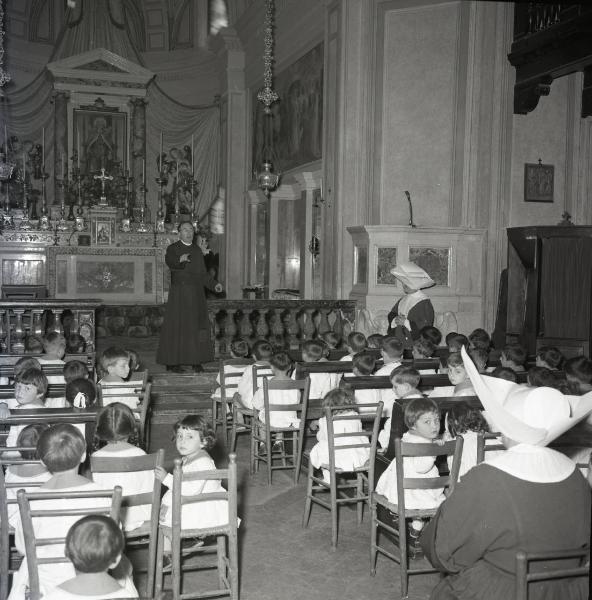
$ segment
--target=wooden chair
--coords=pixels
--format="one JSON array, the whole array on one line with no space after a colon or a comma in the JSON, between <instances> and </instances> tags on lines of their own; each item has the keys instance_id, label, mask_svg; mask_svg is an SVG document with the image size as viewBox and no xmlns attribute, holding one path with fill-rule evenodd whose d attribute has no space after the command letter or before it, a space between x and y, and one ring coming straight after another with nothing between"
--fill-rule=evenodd
<instances>
[{"instance_id":1,"label":"wooden chair","mask_svg":"<svg viewBox=\"0 0 592 600\"><path fill-rule=\"evenodd\" d=\"M214 431L217 431L218 426L223 428L225 442L228 448L232 430L233 402L234 393L237 391L239 381L244 371L241 367L252 365L252 360L247 358L233 358L219 361L219 368L220 397L212 396L212 422ZM230 367L227 373L225 367Z\"/></svg>"},{"instance_id":2,"label":"wooden chair","mask_svg":"<svg viewBox=\"0 0 592 600\"><path fill-rule=\"evenodd\" d=\"M68 522L72 524L84 516L91 514L102 514L110 516L114 521L119 522L119 516L122 494L121 486L116 486L113 490L68 492L40 492L28 493L21 489L17 493L17 497L22 527L29 578L30 600L40 600L41 596L38 566L43 565L70 562L63 555L63 550L59 549L57 556L49 557L38 556L37 547L62 546L65 542L67 532L69 528L62 523L52 538L37 538L32 519L41 518L69 518ZM66 508L60 510L31 507L30 501L51 500L71 500L100 499L105 498L105 507L96 506L92 507ZM111 504L106 504L109 499Z\"/></svg>"},{"instance_id":3,"label":"wooden chair","mask_svg":"<svg viewBox=\"0 0 592 600\"><path fill-rule=\"evenodd\" d=\"M147 578L145 592L148 597L154 593L154 588L159 517L160 513L162 484L155 476L152 492L123 495L121 506L123 510L130 507L145 505L151 505L151 513L150 520L145 521L141 526L130 531L124 531L127 548L135 548L141 546L148 546ZM157 467L164 467L164 450L160 448L158 452L142 456L118 457L91 456L90 463L92 473L117 473L121 475L124 482L125 473L130 473L153 470Z\"/></svg>"},{"instance_id":4,"label":"wooden chair","mask_svg":"<svg viewBox=\"0 0 592 600\"><path fill-rule=\"evenodd\" d=\"M235 401L232 405L232 420L231 439L229 448L230 452L236 452L236 438L239 433L246 433L251 434L252 425L255 417L255 410L247 408L243 406ZM267 378L273 376L271 369L268 365L252 365L253 396L257 390ZM253 473L254 468L254 464L251 458L250 472ZM239 424L239 414L243 422Z\"/></svg>"},{"instance_id":5,"label":"wooden chair","mask_svg":"<svg viewBox=\"0 0 592 600\"><path fill-rule=\"evenodd\" d=\"M145 449L149 446L149 429L147 425L149 419L151 408L151 382L148 381L148 371L144 371L137 373L133 373L134 378L129 381L121 383L102 383L97 384L98 397L97 402L98 406L102 407L112 402L120 402L134 404L137 400L137 407L132 409L138 422L138 430L139 446Z\"/></svg>"},{"instance_id":6,"label":"wooden chair","mask_svg":"<svg viewBox=\"0 0 592 600\"><path fill-rule=\"evenodd\" d=\"M589 577L590 548L578 548L576 549L531 553L519 551L516 556L516 577L515 600L529 600L529 584L534 582L580 578L586 581ZM532 563L541 563L550 562L549 568L532 572L528 569ZM575 564L561 568L553 561L569 561Z\"/></svg>"},{"instance_id":7,"label":"wooden chair","mask_svg":"<svg viewBox=\"0 0 592 600\"><path fill-rule=\"evenodd\" d=\"M339 507L345 504L356 504L358 525L362 523L364 503L370 506L371 495L374 488L374 472L376 449L383 406L382 402L376 404L356 405L364 408L365 412L353 415L339 413L346 410L351 411L352 406L325 407L329 453L329 463L320 467L330 472L330 483L321 476L315 476L315 469L308 455L307 491L303 519L303 528L308 525L313 502L331 510L332 526L332 550L337 548ZM351 471L346 471L335 467L337 453L354 448L367 448L370 455L366 464ZM372 429L358 432L335 433L336 426L340 429L339 424L357 419L372 422ZM357 441L347 444L336 444L335 439L352 438L366 438L364 442ZM328 492L330 496L329 501L319 496ZM354 474L355 480L345 476Z\"/></svg>"},{"instance_id":8,"label":"wooden chair","mask_svg":"<svg viewBox=\"0 0 592 600\"><path fill-rule=\"evenodd\" d=\"M16 554L16 550L10 543L10 538L14 532L12 527L9 523L9 507L14 506L18 510L16 498L8 498L7 490L21 489L25 484L23 482L15 483L6 483L5 479L4 468L12 465L29 464L41 464L41 461L25 459L19 457L13 458L6 458L6 455L22 451L35 451L35 448L29 447L0 448L0 600L7 600L9 589L9 576L14 573L16 569L11 569L11 560ZM42 482L32 482L25 485L27 488L35 488L41 486Z\"/></svg>"},{"instance_id":9,"label":"wooden chair","mask_svg":"<svg viewBox=\"0 0 592 600\"><path fill-rule=\"evenodd\" d=\"M485 452L492 451L504 451L508 448L499 440L501 433L495 432L485 432L483 433L479 433L477 437L477 464L482 463L485 459ZM492 443L487 443L488 440L496 440Z\"/></svg>"},{"instance_id":10,"label":"wooden chair","mask_svg":"<svg viewBox=\"0 0 592 600\"><path fill-rule=\"evenodd\" d=\"M170 541L172 558L170 571L172 578L173 600L181 600L192 598L205 598L225 595L234 600L238 600L239 594L238 565L237 470L235 454L230 454L228 468L188 473L183 473L181 459L176 459L173 474L172 503L172 523L170 527L161 524L159 528L155 597L159 597L162 592L164 571L163 562L165 537ZM209 591L182 593L182 568L197 570L212 568L212 566L183 564L183 559L191 555L206 555L215 553L217 557L218 589ZM228 523L220 526L204 528L189 528L187 522L183 528L182 515L182 507L190 503L225 500L228 505ZM206 480L223 480L227 479L227 492L203 493L195 495L182 495L182 482ZM216 543L182 549L182 540L197 537L216 537Z\"/></svg>"},{"instance_id":11,"label":"wooden chair","mask_svg":"<svg viewBox=\"0 0 592 600\"><path fill-rule=\"evenodd\" d=\"M436 514L437 509L408 509L405 505L405 489L435 489L444 488L448 495L452 492L458 479L463 443L462 435L442 445L432 444L403 443L400 439L395 440L395 453L397 485L397 503L393 504L383 495L373 492L371 502L372 521L371 526L371 574L376 575L376 562L378 553L385 555L400 565L401 583L401 597L406 598L408 591L408 580L410 575L437 572L431 568L422 568L410 569L409 564L407 533L407 519L429 519ZM406 478L404 472L404 457L440 456L454 456L449 475L430 478ZM398 555L378 543L379 530L387 531L398 545ZM382 507L396 516L394 522L385 522L378 513L378 507Z\"/></svg>"},{"instance_id":12,"label":"wooden chair","mask_svg":"<svg viewBox=\"0 0 592 600\"><path fill-rule=\"evenodd\" d=\"M304 439L310 381L308 377L303 380L270 380L264 379L263 384L264 408L263 412L265 423L259 419L259 411L255 411L252 423L250 449L251 463L257 472L260 461L266 462L268 485L272 484L272 471L294 469L294 484L297 484L300 472ZM300 420L298 429L291 427L276 427L270 425L270 415L274 412L295 412ZM289 391L296 390L300 392L300 401L293 404L276 404L270 401L270 391ZM281 465L274 464L274 461L281 461Z\"/></svg>"}]
</instances>

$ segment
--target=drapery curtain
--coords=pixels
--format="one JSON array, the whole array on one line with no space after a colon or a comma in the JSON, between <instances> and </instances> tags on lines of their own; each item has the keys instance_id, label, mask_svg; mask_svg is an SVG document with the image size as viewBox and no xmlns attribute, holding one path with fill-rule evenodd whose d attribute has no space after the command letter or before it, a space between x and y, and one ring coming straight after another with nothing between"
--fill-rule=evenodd
<instances>
[{"instance_id":1,"label":"drapery curtain","mask_svg":"<svg viewBox=\"0 0 592 600\"><path fill-rule=\"evenodd\" d=\"M542 327L545 337L574 338L582 337L587 338L590 325L590 313L592 282L592 239L588 238L551 237L542 239L541 290Z\"/></svg>"}]
</instances>

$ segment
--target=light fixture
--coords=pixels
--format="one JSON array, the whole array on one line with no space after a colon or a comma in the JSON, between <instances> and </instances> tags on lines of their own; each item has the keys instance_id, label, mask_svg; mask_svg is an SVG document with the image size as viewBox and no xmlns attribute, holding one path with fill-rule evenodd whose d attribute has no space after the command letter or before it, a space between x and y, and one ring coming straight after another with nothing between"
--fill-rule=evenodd
<instances>
[{"instance_id":1,"label":"light fixture","mask_svg":"<svg viewBox=\"0 0 592 600\"><path fill-rule=\"evenodd\" d=\"M273 0L266 0L264 46L265 46L263 58L264 64L264 86L258 93L257 98L263 104L265 116L263 159L262 169L257 175L258 187L264 191L269 200L271 191L275 190L279 183L280 175L273 172L273 165L270 157L265 152L273 152L272 144L273 142L271 121L272 117L271 106L280 98L273 88L273 67L274 57L273 52L274 46L273 27L274 5Z\"/></svg>"},{"instance_id":2,"label":"light fixture","mask_svg":"<svg viewBox=\"0 0 592 600\"><path fill-rule=\"evenodd\" d=\"M4 38L5 34L4 23L4 5L2 1L0 1L0 89L11 80L10 75L5 71L3 67L4 61ZM1 96L1 90L0 93Z\"/></svg>"}]
</instances>

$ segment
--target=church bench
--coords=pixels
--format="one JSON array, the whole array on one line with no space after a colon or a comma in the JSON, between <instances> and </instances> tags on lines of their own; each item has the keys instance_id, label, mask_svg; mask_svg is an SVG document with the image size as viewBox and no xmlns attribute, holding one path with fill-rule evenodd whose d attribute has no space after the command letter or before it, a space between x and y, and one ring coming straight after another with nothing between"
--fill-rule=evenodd
<instances>
[{"instance_id":1,"label":"church bench","mask_svg":"<svg viewBox=\"0 0 592 600\"><path fill-rule=\"evenodd\" d=\"M352 361L321 361L311 362L297 361L295 367L295 379L303 379L311 373L351 373L353 368ZM437 359L427 358L429 359L420 359L410 360L404 359L402 362L403 365L412 366L418 370L431 369L437 369L439 364ZM383 364L380 360L379 365Z\"/></svg>"},{"instance_id":2,"label":"church bench","mask_svg":"<svg viewBox=\"0 0 592 600\"><path fill-rule=\"evenodd\" d=\"M92 447L96 425L97 414L99 409L95 407L90 408L82 409L69 408L53 409L44 408L42 409L25 409L13 410L10 416L5 419L0 419L0 430L5 429L7 434L9 428L13 425L25 425L43 423L47 423L51 425L64 423L71 424L85 424L85 437L87 445L87 451L90 455ZM0 432L0 438L3 446L5 443L5 436Z\"/></svg>"},{"instance_id":3,"label":"church bench","mask_svg":"<svg viewBox=\"0 0 592 600\"><path fill-rule=\"evenodd\" d=\"M13 377L14 367L15 363L24 357L41 358L45 358L44 354L30 354L0 354L0 377ZM92 377L95 369L95 353L85 353L83 354L65 354L63 361L68 362L72 360L77 360L84 363ZM63 365L46 364L48 365L41 365L43 372L47 375L63 375Z\"/></svg>"},{"instance_id":4,"label":"church bench","mask_svg":"<svg viewBox=\"0 0 592 600\"><path fill-rule=\"evenodd\" d=\"M65 384L61 383L49 383L46 398L57 398L65 396ZM6 400L4 399L14 398L14 385L0 385L0 400Z\"/></svg>"}]
</instances>

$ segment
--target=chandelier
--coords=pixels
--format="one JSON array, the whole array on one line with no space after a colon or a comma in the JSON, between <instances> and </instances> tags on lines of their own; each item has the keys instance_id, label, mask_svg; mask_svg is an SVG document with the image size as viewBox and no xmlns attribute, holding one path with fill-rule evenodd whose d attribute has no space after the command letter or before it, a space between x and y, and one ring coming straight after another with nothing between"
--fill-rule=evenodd
<instances>
[{"instance_id":1,"label":"chandelier","mask_svg":"<svg viewBox=\"0 0 592 600\"><path fill-rule=\"evenodd\" d=\"M264 53L263 57L264 67L264 86L258 93L257 98L263 105L265 116L264 150L262 167L257 176L258 187L264 191L269 200L271 191L275 190L279 183L280 175L273 172L273 166L270 157L265 154L273 151L272 146L273 142L271 122L272 116L271 106L280 98L273 88L273 67L274 57L273 52L274 46L273 27L274 5L273 0L266 0L264 44Z\"/></svg>"},{"instance_id":2,"label":"chandelier","mask_svg":"<svg viewBox=\"0 0 592 600\"><path fill-rule=\"evenodd\" d=\"M5 34L4 23L4 3L0 0L0 88L1 88L12 79L6 71L5 72L3 67L4 61L4 38Z\"/></svg>"}]
</instances>

